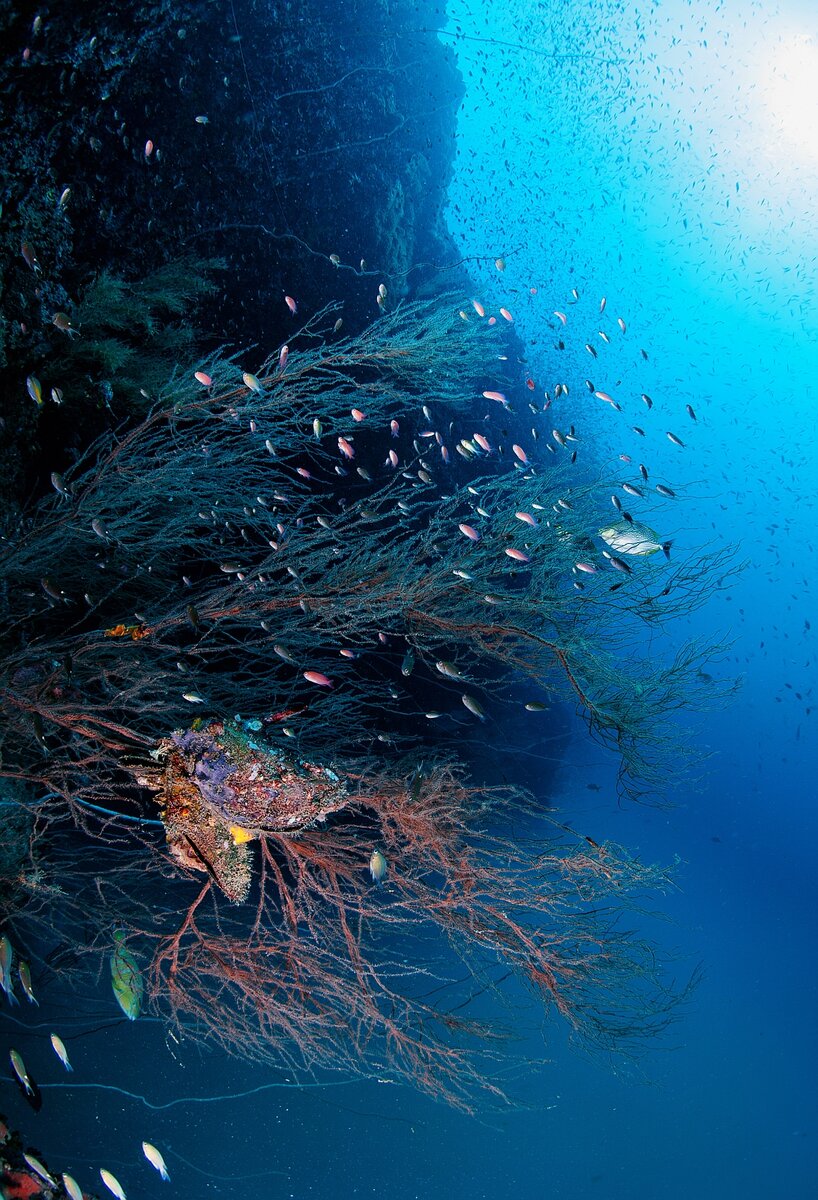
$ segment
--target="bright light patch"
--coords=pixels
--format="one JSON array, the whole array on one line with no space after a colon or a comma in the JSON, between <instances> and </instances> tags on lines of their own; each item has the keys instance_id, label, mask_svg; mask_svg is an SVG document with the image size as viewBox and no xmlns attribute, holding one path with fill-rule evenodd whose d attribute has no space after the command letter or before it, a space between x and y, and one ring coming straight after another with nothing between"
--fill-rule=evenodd
<instances>
[{"instance_id":1,"label":"bright light patch","mask_svg":"<svg viewBox=\"0 0 818 1200\"><path fill-rule=\"evenodd\" d=\"M818 40L810 36L800 35L781 42L770 58L764 83L764 96L774 123L774 136L783 135L798 149L800 158L818 160Z\"/></svg>"}]
</instances>

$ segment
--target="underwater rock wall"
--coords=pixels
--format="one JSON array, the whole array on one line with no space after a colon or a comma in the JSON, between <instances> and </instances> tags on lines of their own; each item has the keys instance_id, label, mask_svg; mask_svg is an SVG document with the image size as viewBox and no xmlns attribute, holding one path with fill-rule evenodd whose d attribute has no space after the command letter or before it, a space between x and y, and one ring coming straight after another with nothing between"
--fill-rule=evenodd
<instances>
[{"instance_id":1,"label":"underwater rock wall","mask_svg":"<svg viewBox=\"0 0 818 1200\"><path fill-rule=\"evenodd\" d=\"M457 257L443 230L441 214L452 163L456 112L463 90L452 54L431 31L442 18L432 4L350 3L339 10L315 0L278 4L266 0L125 2L111 7L92 0L69 13L56 4L22 5L0 17L0 31L7 54L0 71L5 136L0 151L0 287L1 503L15 511L22 497L45 489L51 469L65 469L102 428L118 424L154 396L153 378L166 377L199 346L284 342L292 323L282 296L296 294L301 315L336 297L344 298L346 327L354 330L378 315L377 285L385 280L392 297L411 294L436 274L433 264L449 266ZM79 320L102 282L136 290L137 307L83 328ZM140 282L176 261L183 267L167 294L158 286L139 293ZM142 400L136 373L141 362L149 382Z\"/></svg>"}]
</instances>

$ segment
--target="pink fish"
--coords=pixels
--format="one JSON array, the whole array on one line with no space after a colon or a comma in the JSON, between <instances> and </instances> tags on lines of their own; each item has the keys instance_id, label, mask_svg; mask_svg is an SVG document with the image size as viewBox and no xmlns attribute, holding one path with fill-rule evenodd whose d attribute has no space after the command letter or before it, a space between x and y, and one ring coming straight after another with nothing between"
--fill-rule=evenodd
<instances>
[{"instance_id":1,"label":"pink fish","mask_svg":"<svg viewBox=\"0 0 818 1200\"><path fill-rule=\"evenodd\" d=\"M501 307L499 311L501 316L509 322L513 322L513 317L507 308Z\"/></svg>"},{"instance_id":2,"label":"pink fish","mask_svg":"<svg viewBox=\"0 0 818 1200\"><path fill-rule=\"evenodd\" d=\"M397 454L394 450L390 450L388 456L388 461L393 468L397 468L399 464L399 459Z\"/></svg>"},{"instance_id":3,"label":"pink fish","mask_svg":"<svg viewBox=\"0 0 818 1200\"><path fill-rule=\"evenodd\" d=\"M502 404L507 404L506 395L498 391L487 390L482 393L484 398L492 400Z\"/></svg>"},{"instance_id":4,"label":"pink fish","mask_svg":"<svg viewBox=\"0 0 818 1200\"><path fill-rule=\"evenodd\" d=\"M295 315L297 311L297 304L295 300L290 296L285 294L284 298L288 308L291 314Z\"/></svg>"},{"instance_id":5,"label":"pink fish","mask_svg":"<svg viewBox=\"0 0 818 1200\"><path fill-rule=\"evenodd\" d=\"M482 303L478 299L473 299L472 302L473 306L479 317L485 317L485 309Z\"/></svg>"},{"instance_id":6,"label":"pink fish","mask_svg":"<svg viewBox=\"0 0 818 1200\"><path fill-rule=\"evenodd\" d=\"M301 467L296 468L298 474L303 478L309 480L311 479L311 474L308 469Z\"/></svg>"},{"instance_id":7,"label":"pink fish","mask_svg":"<svg viewBox=\"0 0 818 1200\"><path fill-rule=\"evenodd\" d=\"M460 531L469 539L474 542L480 541L480 534L471 526L464 523L460 523L459 526Z\"/></svg>"},{"instance_id":8,"label":"pink fish","mask_svg":"<svg viewBox=\"0 0 818 1200\"><path fill-rule=\"evenodd\" d=\"M366 418L366 414L357 408L352 408L351 413L353 420L357 422L363 422Z\"/></svg>"},{"instance_id":9,"label":"pink fish","mask_svg":"<svg viewBox=\"0 0 818 1200\"><path fill-rule=\"evenodd\" d=\"M41 268L35 252L29 243L24 241L21 245L21 253L28 267L35 272L40 272Z\"/></svg>"},{"instance_id":10,"label":"pink fish","mask_svg":"<svg viewBox=\"0 0 818 1200\"><path fill-rule=\"evenodd\" d=\"M153 152L154 148L154 144L152 140L148 139L145 144L144 151L144 155L146 159L150 158Z\"/></svg>"},{"instance_id":11,"label":"pink fish","mask_svg":"<svg viewBox=\"0 0 818 1200\"><path fill-rule=\"evenodd\" d=\"M522 551L518 549L510 547L506 547L505 550L505 554L516 561L523 563L528 563L530 560L528 556Z\"/></svg>"},{"instance_id":12,"label":"pink fish","mask_svg":"<svg viewBox=\"0 0 818 1200\"><path fill-rule=\"evenodd\" d=\"M202 371L196 371L194 377L202 386L209 387L212 385L212 378L206 373Z\"/></svg>"},{"instance_id":13,"label":"pink fish","mask_svg":"<svg viewBox=\"0 0 818 1200\"><path fill-rule=\"evenodd\" d=\"M555 311L553 315L554 315L562 322L563 326L567 325L567 317L563 312L559 311Z\"/></svg>"},{"instance_id":14,"label":"pink fish","mask_svg":"<svg viewBox=\"0 0 818 1200\"><path fill-rule=\"evenodd\" d=\"M473 434L473 440L487 453L491 453L492 448L490 443L484 435L477 433Z\"/></svg>"},{"instance_id":15,"label":"pink fish","mask_svg":"<svg viewBox=\"0 0 818 1200\"><path fill-rule=\"evenodd\" d=\"M289 352L289 348L286 344L281 347L279 358L279 371L283 372L287 363Z\"/></svg>"},{"instance_id":16,"label":"pink fish","mask_svg":"<svg viewBox=\"0 0 818 1200\"><path fill-rule=\"evenodd\" d=\"M528 465L529 461L525 452L517 443L512 446L513 451L516 456L524 465Z\"/></svg>"},{"instance_id":17,"label":"pink fish","mask_svg":"<svg viewBox=\"0 0 818 1200\"><path fill-rule=\"evenodd\" d=\"M303 672L303 676L307 681L319 686L329 688L333 687L332 681L325 674L315 671L308 670Z\"/></svg>"},{"instance_id":18,"label":"pink fish","mask_svg":"<svg viewBox=\"0 0 818 1200\"><path fill-rule=\"evenodd\" d=\"M342 454L349 460L355 459L355 452L353 446L346 438L339 436L337 444Z\"/></svg>"},{"instance_id":19,"label":"pink fish","mask_svg":"<svg viewBox=\"0 0 818 1200\"><path fill-rule=\"evenodd\" d=\"M523 511L519 511L515 513L516 518L525 523L533 527L536 527L538 523L534 517L530 513Z\"/></svg>"},{"instance_id":20,"label":"pink fish","mask_svg":"<svg viewBox=\"0 0 818 1200\"><path fill-rule=\"evenodd\" d=\"M398 438L400 429L398 420L393 419L390 423L391 434L393 438Z\"/></svg>"}]
</instances>

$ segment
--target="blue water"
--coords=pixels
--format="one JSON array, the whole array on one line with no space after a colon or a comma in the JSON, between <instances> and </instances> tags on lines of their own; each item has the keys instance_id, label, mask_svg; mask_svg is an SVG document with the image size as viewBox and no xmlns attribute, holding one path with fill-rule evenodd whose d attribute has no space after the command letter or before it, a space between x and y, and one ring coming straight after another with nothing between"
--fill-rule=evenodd
<instances>
[{"instance_id":1,"label":"blue water","mask_svg":"<svg viewBox=\"0 0 818 1200\"><path fill-rule=\"evenodd\" d=\"M701 964L702 980L677 1022L638 1065L590 1058L555 1024L546 1031L548 1065L524 1086L527 1108L475 1120L399 1086L360 1081L241 1094L269 1083L267 1072L169 1043L156 1025L120 1026L72 1044L76 1083L109 1084L161 1104L187 1096L206 1099L154 1112L126 1094L99 1090L60 1092L48 1044L26 1043L26 1060L46 1098L36 1127L14 1095L3 1106L47 1154L90 1187L100 1162L112 1167L132 1197L232 1195L283 1197L538 1197L673 1200L806 1200L818 1194L818 1092L816 1088L818 767L815 566L818 305L815 197L818 193L818 28L807 4L728 2L450 0L441 39L455 48L467 91L459 115L446 220L486 308L509 307L534 376L549 388L561 377L654 396L654 429L677 431L686 447L651 439L649 469L683 494L672 516L675 545L734 548L743 568L673 635L721 635L727 645L717 674L741 678L741 688L721 710L678 717L709 756L697 781L661 797L671 808L616 803L614 763L575 730L552 799L580 827L614 839L648 861L679 861L675 889L633 920L677 959L680 980ZM570 400L602 456L642 452L629 424L577 385ZM137 1143L143 1138L165 1148L173 1185L147 1179ZM620 315L628 330L592 364L583 344ZM567 311L566 350L555 367L555 310ZM542 1029L519 1028L521 1047L542 1054ZM50 997L42 1030L69 1015ZM112 1017L103 979L97 1001L100 1024Z\"/></svg>"}]
</instances>

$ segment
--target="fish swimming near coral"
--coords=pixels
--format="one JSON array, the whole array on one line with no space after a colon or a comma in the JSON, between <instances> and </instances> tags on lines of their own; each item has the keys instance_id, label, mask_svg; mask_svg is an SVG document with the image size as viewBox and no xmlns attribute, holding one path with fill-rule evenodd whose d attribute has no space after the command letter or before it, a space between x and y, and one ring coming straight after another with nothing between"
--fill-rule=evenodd
<instances>
[{"instance_id":1,"label":"fish swimming near coral","mask_svg":"<svg viewBox=\"0 0 818 1200\"><path fill-rule=\"evenodd\" d=\"M649 527L637 521L622 521L599 529L599 535L616 553L643 556L648 556L662 549L668 559L672 543L668 541L662 542L657 534Z\"/></svg>"},{"instance_id":2,"label":"fish swimming near coral","mask_svg":"<svg viewBox=\"0 0 818 1200\"><path fill-rule=\"evenodd\" d=\"M144 990L144 985L141 973L134 957L125 944L124 932L118 930L114 934L115 948L110 958L112 986L116 999L128 1020L135 1020L140 1013Z\"/></svg>"}]
</instances>

